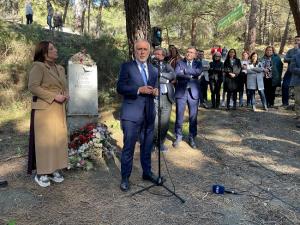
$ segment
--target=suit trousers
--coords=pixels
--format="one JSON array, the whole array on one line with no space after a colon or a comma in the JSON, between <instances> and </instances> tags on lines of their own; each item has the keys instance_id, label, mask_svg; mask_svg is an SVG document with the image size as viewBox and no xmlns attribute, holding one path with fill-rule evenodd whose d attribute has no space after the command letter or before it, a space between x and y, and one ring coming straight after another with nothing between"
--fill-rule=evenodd
<instances>
[{"instance_id":1,"label":"suit trousers","mask_svg":"<svg viewBox=\"0 0 300 225\"><path fill-rule=\"evenodd\" d=\"M176 116L175 129L176 139L182 139L183 135L182 131L182 127L184 119L184 115L186 104L188 105L189 113L189 137L193 137L194 138L197 134L197 119L198 109L199 99L193 99L192 97L189 89L186 89L186 90L184 94L181 98L176 98Z\"/></svg>"},{"instance_id":2,"label":"suit trousers","mask_svg":"<svg viewBox=\"0 0 300 225\"><path fill-rule=\"evenodd\" d=\"M294 87L295 103L295 109L297 117L297 124L300 124L300 86L296 86Z\"/></svg>"},{"instance_id":3,"label":"suit trousers","mask_svg":"<svg viewBox=\"0 0 300 225\"><path fill-rule=\"evenodd\" d=\"M287 71L286 72L283 79L282 86L282 104L285 105L289 105L289 88L291 80L292 74L291 72Z\"/></svg>"},{"instance_id":4,"label":"suit trousers","mask_svg":"<svg viewBox=\"0 0 300 225\"><path fill-rule=\"evenodd\" d=\"M169 124L170 118L172 105L168 98L169 97L165 94L161 95L160 96L160 100L161 118L161 127L160 138L161 144L163 144L165 140L169 128ZM155 103L156 109L155 129L155 142L158 147L158 106L158 102L156 99Z\"/></svg>"},{"instance_id":5,"label":"suit trousers","mask_svg":"<svg viewBox=\"0 0 300 225\"><path fill-rule=\"evenodd\" d=\"M203 103L207 101L207 94L209 82L205 80L205 78L203 75L200 79L200 103Z\"/></svg>"},{"instance_id":6,"label":"suit trousers","mask_svg":"<svg viewBox=\"0 0 300 225\"><path fill-rule=\"evenodd\" d=\"M143 174L147 175L151 173L151 151L153 147L154 123L149 123L146 119L140 122L136 122L125 120L121 120L121 124L124 136L123 141L124 144L121 157L121 174L122 178L126 178L130 177L132 169L133 163L133 158L135 146L138 138L140 142L140 160L143 170Z\"/></svg>"}]
</instances>

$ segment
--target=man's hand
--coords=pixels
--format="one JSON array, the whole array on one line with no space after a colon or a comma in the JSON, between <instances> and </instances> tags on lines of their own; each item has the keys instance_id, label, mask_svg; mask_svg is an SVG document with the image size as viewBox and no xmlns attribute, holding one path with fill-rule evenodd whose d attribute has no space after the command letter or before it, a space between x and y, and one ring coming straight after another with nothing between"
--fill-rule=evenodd
<instances>
[{"instance_id":1,"label":"man's hand","mask_svg":"<svg viewBox=\"0 0 300 225\"><path fill-rule=\"evenodd\" d=\"M232 78L236 76L234 73L229 73L229 74Z\"/></svg>"},{"instance_id":2,"label":"man's hand","mask_svg":"<svg viewBox=\"0 0 300 225\"><path fill-rule=\"evenodd\" d=\"M152 94L153 92L153 87L151 86L141 86L143 87L139 87L138 92L140 94Z\"/></svg>"},{"instance_id":3,"label":"man's hand","mask_svg":"<svg viewBox=\"0 0 300 225\"><path fill-rule=\"evenodd\" d=\"M152 95L157 96L159 95L159 90L156 88L154 88L152 94Z\"/></svg>"}]
</instances>

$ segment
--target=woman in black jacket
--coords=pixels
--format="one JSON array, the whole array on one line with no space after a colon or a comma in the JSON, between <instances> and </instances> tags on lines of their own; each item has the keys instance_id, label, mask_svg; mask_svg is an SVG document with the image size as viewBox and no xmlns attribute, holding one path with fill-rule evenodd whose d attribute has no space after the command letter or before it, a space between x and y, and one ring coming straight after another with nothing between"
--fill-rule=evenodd
<instances>
[{"instance_id":1,"label":"woman in black jacket","mask_svg":"<svg viewBox=\"0 0 300 225\"><path fill-rule=\"evenodd\" d=\"M221 62L221 53L217 52L213 55L213 60L214 61L210 62L209 67L208 74L209 72L209 82L211 93L212 108L216 108L218 109L220 105L220 93L221 85L223 81L223 62Z\"/></svg>"},{"instance_id":2,"label":"woman in black jacket","mask_svg":"<svg viewBox=\"0 0 300 225\"><path fill-rule=\"evenodd\" d=\"M230 49L224 63L224 71L225 75L224 88L227 93L227 109L230 109L230 99L232 95L233 101L233 108L235 111L236 107L237 97L237 93L239 86L239 82L238 77L241 71L241 61L236 56L236 50L234 49Z\"/></svg>"}]
</instances>

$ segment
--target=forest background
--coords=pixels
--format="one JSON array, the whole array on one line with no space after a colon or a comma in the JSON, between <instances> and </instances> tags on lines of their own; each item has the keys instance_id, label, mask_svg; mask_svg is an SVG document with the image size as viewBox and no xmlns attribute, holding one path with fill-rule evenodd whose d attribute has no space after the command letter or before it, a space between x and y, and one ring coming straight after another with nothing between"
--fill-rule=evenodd
<instances>
[{"instance_id":1,"label":"forest background","mask_svg":"<svg viewBox=\"0 0 300 225\"><path fill-rule=\"evenodd\" d=\"M59 63L66 66L69 58L81 49L85 47L98 64L99 98L100 106L118 99L115 93L115 86L120 64L128 58L128 33L126 33L126 6L133 4L137 7L142 6L141 13L147 12L150 16L150 27L160 27L162 31L162 47L167 48L170 43L177 46L182 54L188 45L194 45L198 48L206 51L206 56L210 58L209 49L215 44L237 49L239 55L244 49L255 50L261 55L266 45L274 45L278 53L284 54L293 43L293 39L297 32L289 2L293 2L297 5L297 1L263 0L249 0L245 1L235 0L201 0L195 1L189 0L185 1L177 0L142 0L138 1L126 0L50 0L56 12L62 12L65 32L49 31L47 27L47 6L46 1L31 0L34 14L32 26L21 25L26 22L25 13L25 0L0 0L0 7L1 14L0 27L1 31L0 38L0 105L3 110L20 108L28 107L29 97L26 86L28 70L32 61L32 54L34 46L39 40L48 39L54 41L59 50ZM226 28L221 30L216 29L218 22L239 4L243 4L244 16ZM298 10L300 6L296 6L296 16Z\"/></svg>"}]
</instances>

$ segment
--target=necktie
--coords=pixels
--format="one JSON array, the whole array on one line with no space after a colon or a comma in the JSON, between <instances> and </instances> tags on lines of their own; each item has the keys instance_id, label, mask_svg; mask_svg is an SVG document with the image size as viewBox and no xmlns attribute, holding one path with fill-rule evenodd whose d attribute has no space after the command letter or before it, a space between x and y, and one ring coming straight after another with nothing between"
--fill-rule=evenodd
<instances>
[{"instance_id":1,"label":"necktie","mask_svg":"<svg viewBox=\"0 0 300 225\"><path fill-rule=\"evenodd\" d=\"M146 66L143 62L141 65L142 68L141 73L145 86L146 84L147 86L147 82L148 78L147 80Z\"/></svg>"},{"instance_id":2,"label":"necktie","mask_svg":"<svg viewBox=\"0 0 300 225\"><path fill-rule=\"evenodd\" d=\"M189 60L188 62L188 67L191 68L192 68L192 64Z\"/></svg>"}]
</instances>

